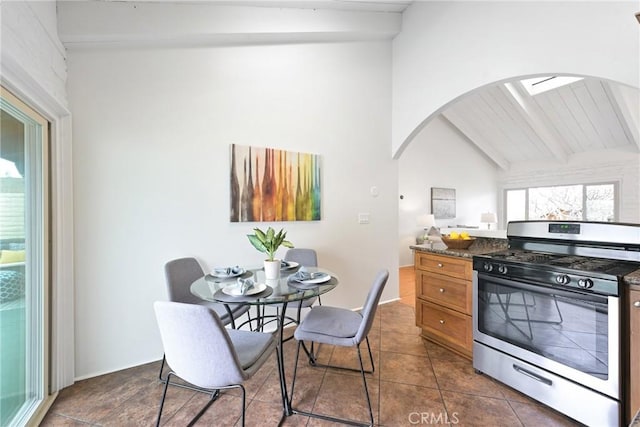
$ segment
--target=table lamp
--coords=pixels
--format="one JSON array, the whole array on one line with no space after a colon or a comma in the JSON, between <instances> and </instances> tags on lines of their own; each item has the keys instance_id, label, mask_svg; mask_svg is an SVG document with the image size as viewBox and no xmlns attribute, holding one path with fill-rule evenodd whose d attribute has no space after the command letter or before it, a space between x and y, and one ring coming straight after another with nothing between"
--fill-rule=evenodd
<instances>
[{"instance_id":1,"label":"table lamp","mask_svg":"<svg viewBox=\"0 0 640 427\"><path fill-rule=\"evenodd\" d=\"M480 222L483 223L487 223L487 226L490 231L491 227L491 224L494 224L498 222L496 213L493 213L490 212L486 213L482 213L481 216Z\"/></svg>"},{"instance_id":2,"label":"table lamp","mask_svg":"<svg viewBox=\"0 0 640 427\"><path fill-rule=\"evenodd\" d=\"M438 234L435 222L435 218L433 214L427 214L421 215L418 219L419 225L423 228L425 232L423 236L423 241L429 240L428 236L431 235Z\"/></svg>"}]
</instances>

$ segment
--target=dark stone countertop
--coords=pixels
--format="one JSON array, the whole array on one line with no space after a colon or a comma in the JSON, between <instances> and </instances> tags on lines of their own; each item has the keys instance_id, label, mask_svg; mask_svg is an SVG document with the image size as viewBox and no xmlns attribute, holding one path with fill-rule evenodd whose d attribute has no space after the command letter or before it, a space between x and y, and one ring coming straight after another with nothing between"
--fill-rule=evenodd
<instances>
[{"instance_id":1,"label":"dark stone countertop","mask_svg":"<svg viewBox=\"0 0 640 427\"><path fill-rule=\"evenodd\" d=\"M471 258L475 255L480 255L507 249L507 239L485 238L476 238L476 241L467 249L450 249L445 244L440 241L433 241L429 243L412 245L410 247L412 250L450 256L465 258ZM623 277L623 284L630 286L634 289L640 290L640 269ZM637 427L640 427L640 420L639 423Z\"/></svg>"},{"instance_id":2,"label":"dark stone countertop","mask_svg":"<svg viewBox=\"0 0 640 427\"><path fill-rule=\"evenodd\" d=\"M442 241L435 241L430 243L411 245L410 248L416 251L459 257L466 258L471 258L475 255L479 255L503 250L507 249L507 239L485 238L478 237L475 241L468 249L450 249Z\"/></svg>"}]
</instances>

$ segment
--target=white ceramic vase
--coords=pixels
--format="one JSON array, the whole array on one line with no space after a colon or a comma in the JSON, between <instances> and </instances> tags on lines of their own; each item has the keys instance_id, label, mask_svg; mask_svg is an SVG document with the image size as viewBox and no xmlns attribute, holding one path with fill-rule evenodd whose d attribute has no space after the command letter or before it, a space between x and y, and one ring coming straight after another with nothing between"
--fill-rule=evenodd
<instances>
[{"instance_id":1,"label":"white ceramic vase","mask_svg":"<svg viewBox=\"0 0 640 427\"><path fill-rule=\"evenodd\" d=\"M265 278L268 280L278 279L280 274L281 260L272 260L274 261L265 260L264 263Z\"/></svg>"}]
</instances>

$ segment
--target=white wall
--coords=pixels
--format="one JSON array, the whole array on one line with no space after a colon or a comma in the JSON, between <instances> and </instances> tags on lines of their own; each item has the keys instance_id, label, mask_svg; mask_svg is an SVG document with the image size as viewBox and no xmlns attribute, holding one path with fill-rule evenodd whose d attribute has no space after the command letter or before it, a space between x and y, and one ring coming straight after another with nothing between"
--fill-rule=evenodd
<instances>
[{"instance_id":1,"label":"white wall","mask_svg":"<svg viewBox=\"0 0 640 427\"><path fill-rule=\"evenodd\" d=\"M73 50L68 54L70 103L74 114L74 165L76 208L76 376L81 378L161 358L162 351L152 310L152 301L166 299L163 265L172 257L196 256L207 270L216 265L243 263L259 265L264 257L251 247L245 235L257 224L229 224L228 144L235 143L315 153L322 155L322 221L272 224L285 227L292 242L299 247L316 247L322 265L337 273L341 285L323 298L323 303L353 308L361 306L376 270L387 267L392 274L383 299L397 298L397 166L388 153L390 130L390 41L327 44L292 44L212 48L92 49ZM371 224L359 226L357 219L359 212L370 212ZM371 185L379 188L379 197L370 196Z\"/></svg>"},{"instance_id":2,"label":"white wall","mask_svg":"<svg viewBox=\"0 0 640 427\"><path fill-rule=\"evenodd\" d=\"M393 89L392 152L396 157L430 118L450 102L474 89L493 82L530 74L563 73L594 76L619 82L638 88L640 78L639 53L640 27L634 15L638 10L638 2L628 1L510 2L500 1L416 1L403 12L402 32L393 41Z\"/></svg>"},{"instance_id":3,"label":"white wall","mask_svg":"<svg viewBox=\"0 0 640 427\"><path fill-rule=\"evenodd\" d=\"M399 159L399 193L404 197L399 202L399 265L413 265L413 254L409 246L415 244L416 236L424 233L417 221L418 216L431 213L430 194L431 187L455 188L456 192L456 218L436 220L436 225L440 227L455 226L459 224L470 225L479 225L480 213L490 211L495 212L497 204L497 180L498 174L496 165L479 152L467 139L458 132L444 118L436 117L418 134L413 142L404 151Z\"/></svg>"},{"instance_id":4,"label":"white wall","mask_svg":"<svg viewBox=\"0 0 640 427\"><path fill-rule=\"evenodd\" d=\"M2 85L45 117L50 122L51 198L52 273L51 348L51 389L55 391L73 382L74 374L73 347L74 343L73 254L73 207L71 153L70 115L67 107L65 50L57 36L56 3L51 1L4 1L1 6L1 21L0 78Z\"/></svg>"}]
</instances>

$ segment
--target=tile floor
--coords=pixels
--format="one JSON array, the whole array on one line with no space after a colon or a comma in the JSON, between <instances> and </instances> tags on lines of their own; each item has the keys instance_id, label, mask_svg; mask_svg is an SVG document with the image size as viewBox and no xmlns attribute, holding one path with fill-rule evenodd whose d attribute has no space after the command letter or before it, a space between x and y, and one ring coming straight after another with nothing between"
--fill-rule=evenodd
<instances>
[{"instance_id":1,"label":"tile floor","mask_svg":"<svg viewBox=\"0 0 640 427\"><path fill-rule=\"evenodd\" d=\"M401 301L380 305L370 337L377 370L368 379L376 424L381 426L450 425L471 426L573 426L578 424L552 410L485 376L475 374L471 362L419 337L419 329L414 326L414 313L412 296L413 276L411 267L400 270L401 282ZM46 426L149 426L155 423L162 386L157 380L158 361L148 364L77 382L61 392L41 425ZM365 421L367 417L361 380L358 373L310 367L300 360L293 406L303 410L328 413L338 416ZM282 412L275 356L246 384L247 394L247 426L277 426ZM207 401L207 395L172 386L168 393L161 424L168 426L185 426ZM223 394L196 424L200 426L239 426L239 394L231 390ZM321 360L356 366L356 350L323 346L320 351ZM335 424L317 419L295 415L285 419L284 426L322 426ZM287 375L292 374L296 344L292 341L285 343L285 363Z\"/></svg>"}]
</instances>

